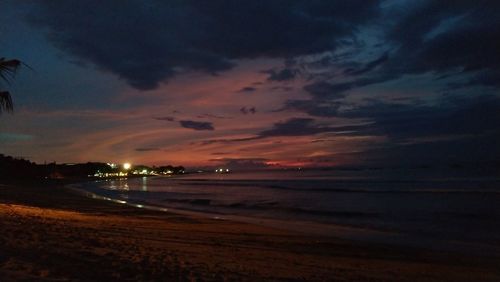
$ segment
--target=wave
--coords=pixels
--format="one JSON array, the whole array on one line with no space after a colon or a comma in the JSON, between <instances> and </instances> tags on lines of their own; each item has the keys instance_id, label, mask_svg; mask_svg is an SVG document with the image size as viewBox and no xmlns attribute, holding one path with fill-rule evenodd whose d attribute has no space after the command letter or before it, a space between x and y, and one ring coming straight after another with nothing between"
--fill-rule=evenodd
<instances>
[{"instance_id":1,"label":"wave","mask_svg":"<svg viewBox=\"0 0 500 282\"><path fill-rule=\"evenodd\" d=\"M161 201L168 204L177 203L195 206L199 206L216 208L235 209L245 210L264 211L281 212L297 214L306 214L319 216L336 217L348 218L359 217L377 217L379 214L373 213L342 211L330 211L295 207L279 206L279 203L274 201L266 202L247 202L225 203L221 203L210 199L202 198L198 198L194 199L165 199Z\"/></svg>"},{"instance_id":2,"label":"wave","mask_svg":"<svg viewBox=\"0 0 500 282\"><path fill-rule=\"evenodd\" d=\"M330 187L314 187L310 186L306 187L302 187L288 185L266 184L261 181L244 182L238 181L226 182L220 182L208 180L204 180L203 183L193 182L177 182L176 185L187 186L225 187L256 187L272 189L287 190L311 192L309 191L335 193L339 192L346 193L466 193L474 193L472 194L485 193L500 194L500 190L497 188L483 189L485 188L462 188L464 189L450 188L389 188L374 187L370 188L337 188L329 186ZM405 183L403 182L357 182L353 183L343 182L341 183L334 183L328 185L345 184L369 184L373 186L375 184L384 184L388 185ZM437 183L421 182L406 182L409 183L424 183L435 184ZM275 181L279 183L283 181ZM305 186L308 184L304 183L303 185ZM443 185L443 182L438 184Z\"/></svg>"}]
</instances>

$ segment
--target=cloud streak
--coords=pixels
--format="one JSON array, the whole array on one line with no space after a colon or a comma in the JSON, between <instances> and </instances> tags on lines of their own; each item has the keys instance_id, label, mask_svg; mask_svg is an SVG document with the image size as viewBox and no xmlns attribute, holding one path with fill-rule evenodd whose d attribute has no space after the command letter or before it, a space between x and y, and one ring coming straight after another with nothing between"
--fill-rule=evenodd
<instances>
[{"instance_id":1,"label":"cloud streak","mask_svg":"<svg viewBox=\"0 0 500 282\"><path fill-rule=\"evenodd\" d=\"M195 130L198 131L202 131L209 130L209 131L216 130L211 122L203 122L187 120L182 120L178 122L182 127Z\"/></svg>"}]
</instances>

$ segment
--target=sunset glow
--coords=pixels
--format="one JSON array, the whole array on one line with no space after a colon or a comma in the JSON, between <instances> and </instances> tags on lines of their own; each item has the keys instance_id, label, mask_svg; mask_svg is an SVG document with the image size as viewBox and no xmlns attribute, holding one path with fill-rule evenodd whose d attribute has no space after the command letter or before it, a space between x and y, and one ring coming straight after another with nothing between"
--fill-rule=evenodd
<instances>
[{"instance_id":1,"label":"sunset glow","mask_svg":"<svg viewBox=\"0 0 500 282\"><path fill-rule=\"evenodd\" d=\"M500 92L500 0L24 0L0 0L0 281L445 281L500 281Z\"/></svg>"},{"instance_id":2,"label":"sunset glow","mask_svg":"<svg viewBox=\"0 0 500 282\"><path fill-rule=\"evenodd\" d=\"M422 164L488 161L496 157L484 148L495 143L500 101L494 78L499 76L497 67L484 58L499 56L492 39L480 43L464 37L462 50L455 48L451 37L467 33L468 28L488 32L490 25L474 14L458 19L455 26L442 25L439 16L424 30L410 31L412 12L416 14L425 6L407 7L409 15L397 14L405 6L404 1L366 2L353 8L346 4L336 12L317 3L305 9L311 19L324 10L333 13L336 20L319 25L296 16L293 6L249 4L248 10L261 9L270 15L283 15L283 19L265 27L258 25L264 20L242 8L234 13L247 20L232 22L232 18L220 18L223 7L189 7L181 2L173 5L154 4L157 15L149 16L146 4L128 4L110 21L107 13L116 9L109 3L91 11L87 6L78 4L82 12L93 17L83 22L72 22L75 6L68 4L10 3L11 13L2 16L3 21L16 23L2 26L2 56L19 58L35 70L24 69L17 77L12 89L15 94L15 115L2 115L0 139L3 153L42 162L77 162L94 161L122 163L126 161L151 165L169 163L194 167L212 167L229 165L242 168L293 167L413 166ZM188 16L169 20L159 15L191 10ZM447 59L436 50L458 50ZM214 25L203 25L187 19L195 16ZM182 37L174 27L183 27L190 36ZM139 26L129 24L130 13L137 17ZM238 30L254 30L242 38ZM470 154L457 154L456 148L464 148ZM136 46L136 37L148 48ZM408 29L402 34L394 23ZM293 38L280 31L289 28ZM467 72L457 72L458 69L472 69ZM86 22L100 22L98 27ZM151 26L165 25L165 30ZM85 46L74 42L90 42ZM475 46L484 46L474 53Z\"/></svg>"}]
</instances>

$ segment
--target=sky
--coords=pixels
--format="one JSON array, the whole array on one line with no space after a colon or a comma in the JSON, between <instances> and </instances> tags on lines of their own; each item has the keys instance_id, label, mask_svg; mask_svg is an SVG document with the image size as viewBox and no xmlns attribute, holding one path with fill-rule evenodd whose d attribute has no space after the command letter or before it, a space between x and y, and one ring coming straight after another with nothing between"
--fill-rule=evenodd
<instances>
[{"instance_id":1,"label":"sky","mask_svg":"<svg viewBox=\"0 0 500 282\"><path fill-rule=\"evenodd\" d=\"M172 164L190 167L226 166L235 168L297 167L387 167L499 163L500 154L500 1L484 1L327 0L177 1L75 1L26 1L0 0L0 57L19 59L30 67L21 67L14 82L0 86L11 92L15 106L15 113L0 115L0 153L40 162L129 162L153 165Z\"/></svg>"}]
</instances>

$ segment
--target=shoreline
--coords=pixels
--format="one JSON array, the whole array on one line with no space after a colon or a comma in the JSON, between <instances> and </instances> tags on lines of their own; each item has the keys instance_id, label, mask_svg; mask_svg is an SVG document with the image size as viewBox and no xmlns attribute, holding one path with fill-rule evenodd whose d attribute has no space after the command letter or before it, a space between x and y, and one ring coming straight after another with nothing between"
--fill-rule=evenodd
<instances>
[{"instance_id":1,"label":"shoreline","mask_svg":"<svg viewBox=\"0 0 500 282\"><path fill-rule=\"evenodd\" d=\"M162 212L169 212L182 215L249 224L276 229L287 232L310 236L328 237L362 243L373 244L379 244L401 248L411 248L426 249L432 251L452 251L466 255L471 254L475 255L488 256L500 258L500 249L499 245L478 241L450 240L443 238L425 237L414 234L401 232L396 229L380 229L363 226L324 222L300 219L301 220L245 215L219 213L207 211L185 209L145 203L147 202L136 202L97 194L84 188L85 184L95 186L95 182L105 182L109 179L94 179L94 180L69 184L64 186L84 196L99 200L110 201L115 203L122 204L135 208L152 210Z\"/></svg>"},{"instance_id":2,"label":"shoreline","mask_svg":"<svg viewBox=\"0 0 500 282\"><path fill-rule=\"evenodd\" d=\"M415 248L392 246L320 236L307 235L253 224L205 218L188 215L139 209L121 204L87 198L70 191L61 184L12 183L0 186L0 225L3 235L0 241L0 277L6 277L6 281L27 279L46 280L64 279L77 280L107 279L115 280L180 280L219 281L223 280L264 281L288 280L325 281L331 280L350 281L368 280L375 281L491 281L500 280L499 259L445 252L437 252Z\"/></svg>"}]
</instances>

